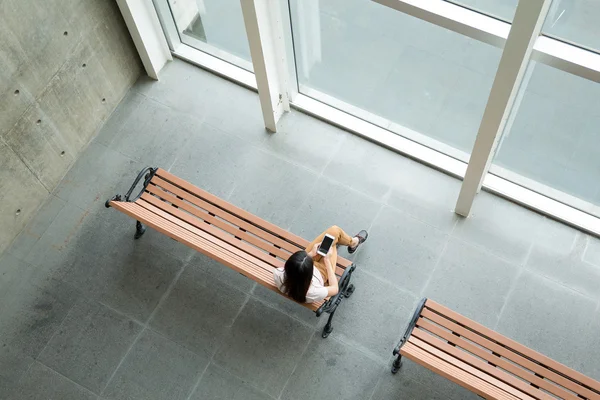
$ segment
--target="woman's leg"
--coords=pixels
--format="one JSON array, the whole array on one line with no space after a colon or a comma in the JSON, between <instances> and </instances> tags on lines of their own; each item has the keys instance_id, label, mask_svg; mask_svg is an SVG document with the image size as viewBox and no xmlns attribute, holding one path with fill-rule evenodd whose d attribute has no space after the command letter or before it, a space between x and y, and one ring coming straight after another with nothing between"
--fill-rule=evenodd
<instances>
[{"instance_id":1,"label":"woman's leg","mask_svg":"<svg viewBox=\"0 0 600 400\"><path fill-rule=\"evenodd\" d=\"M334 241L333 246L337 245L348 246L352 244L352 240L353 238L346 233L339 227L334 225L326 230L322 233L309 244L306 250L307 252L312 250L315 245L321 243L326 233L334 237Z\"/></svg>"},{"instance_id":2,"label":"woman's leg","mask_svg":"<svg viewBox=\"0 0 600 400\"><path fill-rule=\"evenodd\" d=\"M333 253L333 259L336 260L337 265L337 249L336 245L341 245L348 246L352 244L352 237L346 234L342 229L337 226L332 226L322 233L310 243L306 250L308 252L312 250L315 245L321 243L326 233L334 237L334 242L330 251ZM323 262L322 261L322 256L318 255L315 258L315 266L320 272L324 280L326 285L328 284L328 275Z\"/></svg>"}]
</instances>

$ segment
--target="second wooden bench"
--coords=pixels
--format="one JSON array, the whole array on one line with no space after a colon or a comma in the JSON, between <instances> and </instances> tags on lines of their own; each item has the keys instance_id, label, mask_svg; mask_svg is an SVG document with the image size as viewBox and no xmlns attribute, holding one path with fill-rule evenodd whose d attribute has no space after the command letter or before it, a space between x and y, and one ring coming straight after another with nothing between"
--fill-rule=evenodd
<instances>
[{"instance_id":1,"label":"second wooden bench","mask_svg":"<svg viewBox=\"0 0 600 400\"><path fill-rule=\"evenodd\" d=\"M487 399L515 400L519 399L536 400L554 400L558 399L579 400L583 399L596 400L600 399L600 383L467 318L431 300L423 299L419 304L404 334L394 352L397 356L392 368L392 373L397 373L402 365L403 356L421 365Z\"/></svg>"}]
</instances>

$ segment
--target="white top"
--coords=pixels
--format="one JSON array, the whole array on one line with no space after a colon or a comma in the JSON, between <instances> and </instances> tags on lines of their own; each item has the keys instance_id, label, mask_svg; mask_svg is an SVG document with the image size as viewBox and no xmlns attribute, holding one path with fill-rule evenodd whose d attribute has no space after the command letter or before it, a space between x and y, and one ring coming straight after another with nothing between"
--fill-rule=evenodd
<instances>
[{"instance_id":1,"label":"white top","mask_svg":"<svg viewBox=\"0 0 600 400\"><path fill-rule=\"evenodd\" d=\"M324 280L320 272L317 268L313 268L313 274L312 281L306 294L306 303L310 303L317 302L323 300L327 297L328 293L327 289L324 284ZM275 282L276 285L281 292L285 293L284 286L284 280L285 272L283 267L275 269L273 273Z\"/></svg>"}]
</instances>

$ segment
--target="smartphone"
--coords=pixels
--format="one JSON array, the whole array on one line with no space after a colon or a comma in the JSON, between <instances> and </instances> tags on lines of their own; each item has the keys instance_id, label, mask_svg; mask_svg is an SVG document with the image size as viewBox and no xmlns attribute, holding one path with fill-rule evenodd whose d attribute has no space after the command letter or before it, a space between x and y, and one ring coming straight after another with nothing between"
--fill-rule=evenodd
<instances>
[{"instance_id":1,"label":"smartphone","mask_svg":"<svg viewBox=\"0 0 600 400\"><path fill-rule=\"evenodd\" d=\"M322 256L326 256L334 242L334 237L326 233L316 253Z\"/></svg>"}]
</instances>

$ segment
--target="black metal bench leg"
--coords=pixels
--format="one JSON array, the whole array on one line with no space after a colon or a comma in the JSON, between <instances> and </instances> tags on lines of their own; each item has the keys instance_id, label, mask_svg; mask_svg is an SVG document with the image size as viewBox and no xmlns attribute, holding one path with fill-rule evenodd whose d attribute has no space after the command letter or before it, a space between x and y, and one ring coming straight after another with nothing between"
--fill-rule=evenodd
<instances>
[{"instance_id":1,"label":"black metal bench leg","mask_svg":"<svg viewBox=\"0 0 600 400\"><path fill-rule=\"evenodd\" d=\"M355 286L353 284L349 284L345 291L344 290L344 295L347 299L348 298L351 296L355 289Z\"/></svg>"},{"instance_id":2,"label":"black metal bench leg","mask_svg":"<svg viewBox=\"0 0 600 400\"><path fill-rule=\"evenodd\" d=\"M327 338L332 331L333 331L332 320L336 310L333 310L329 315L328 321L323 330L322 335L323 338Z\"/></svg>"},{"instance_id":3,"label":"black metal bench leg","mask_svg":"<svg viewBox=\"0 0 600 400\"><path fill-rule=\"evenodd\" d=\"M399 353L396 359L393 363L391 371L394 374L396 374L400 369L402 365L402 357Z\"/></svg>"},{"instance_id":4,"label":"black metal bench leg","mask_svg":"<svg viewBox=\"0 0 600 400\"><path fill-rule=\"evenodd\" d=\"M146 228L141 222L137 221L136 222L136 232L134 236L134 239L139 239L145 233L146 229Z\"/></svg>"}]
</instances>

